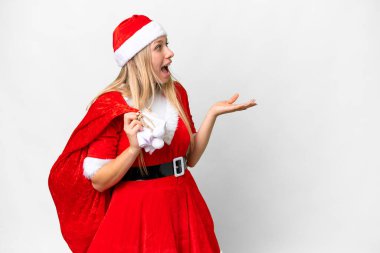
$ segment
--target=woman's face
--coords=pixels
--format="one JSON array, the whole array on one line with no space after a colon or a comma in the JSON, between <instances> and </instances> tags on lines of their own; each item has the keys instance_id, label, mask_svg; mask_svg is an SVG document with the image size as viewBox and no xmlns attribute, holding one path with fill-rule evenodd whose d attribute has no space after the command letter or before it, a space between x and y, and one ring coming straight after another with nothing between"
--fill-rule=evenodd
<instances>
[{"instance_id":1,"label":"woman's face","mask_svg":"<svg viewBox=\"0 0 380 253\"><path fill-rule=\"evenodd\" d=\"M154 40L150 45L151 53L152 57L152 61L153 69L155 73L159 78L161 82L162 83L166 83L170 78L170 73L169 68L168 68L172 61L171 59L174 55L174 54L168 47L167 37L166 36L162 36Z\"/></svg>"}]
</instances>

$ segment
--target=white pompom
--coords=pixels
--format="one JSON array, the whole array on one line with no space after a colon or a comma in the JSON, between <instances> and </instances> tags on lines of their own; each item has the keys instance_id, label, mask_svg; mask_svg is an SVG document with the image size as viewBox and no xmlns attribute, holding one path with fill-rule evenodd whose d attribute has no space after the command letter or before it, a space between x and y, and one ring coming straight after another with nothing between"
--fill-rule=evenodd
<instances>
[{"instance_id":1,"label":"white pompom","mask_svg":"<svg viewBox=\"0 0 380 253\"><path fill-rule=\"evenodd\" d=\"M156 149L159 149L163 147L164 146L164 142L163 140L158 138L154 138L152 142L152 146Z\"/></svg>"},{"instance_id":2,"label":"white pompom","mask_svg":"<svg viewBox=\"0 0 380 253\"><path fill-rule=\"evenodd\" d=\"M152 133L154 137L162 138L164 136L165 132L165 126L166 122L164 121L160 121L162 122L156 122L156 127L154 128Z\"/></svg>"}]
</instances>

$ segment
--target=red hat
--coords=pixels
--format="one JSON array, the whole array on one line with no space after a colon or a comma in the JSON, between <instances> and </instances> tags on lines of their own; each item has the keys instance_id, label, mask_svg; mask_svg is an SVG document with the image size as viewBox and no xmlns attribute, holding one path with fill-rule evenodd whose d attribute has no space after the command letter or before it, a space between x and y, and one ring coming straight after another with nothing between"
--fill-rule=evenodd
<instances>
[{"instance_id":1,"label":"red hat","mask_svg":"<svg viewBox=\"0 0 380 253\"><path fill-rule=\"evenodd\" d=\"M116 28L113 33L113 45L115 57L117 64L121 67L125 65L129 60L146 46L150 44L154 40L163 35L166 35L166 33L160 24L151 20L147 17L143 15L133 15L133 16L121 22Z\"/></svg>"}]
</instances>

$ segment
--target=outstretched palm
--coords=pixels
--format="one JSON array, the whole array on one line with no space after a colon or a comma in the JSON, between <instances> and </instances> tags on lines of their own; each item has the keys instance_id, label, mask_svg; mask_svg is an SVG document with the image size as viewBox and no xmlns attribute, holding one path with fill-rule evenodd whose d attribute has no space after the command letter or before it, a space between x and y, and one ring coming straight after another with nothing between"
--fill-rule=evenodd
<instances>
[{"instance_id":1,"label":"outstretched palm","mask_svg":"<svg viewBox=\"0 0 380 253\"><path fill-rule=\"evenodd\" d=\"M239 95L240 94L236 94L229 99L230 100L225 101L221 101L214 104L211 109L213 113L217 116L223 114L229 113L237 111L246 110L246 109L254 106L257 105L255 100L250 100L247 102L243 104L234 104L234 102L238 99Z\"/></svg>"}]
</instances>

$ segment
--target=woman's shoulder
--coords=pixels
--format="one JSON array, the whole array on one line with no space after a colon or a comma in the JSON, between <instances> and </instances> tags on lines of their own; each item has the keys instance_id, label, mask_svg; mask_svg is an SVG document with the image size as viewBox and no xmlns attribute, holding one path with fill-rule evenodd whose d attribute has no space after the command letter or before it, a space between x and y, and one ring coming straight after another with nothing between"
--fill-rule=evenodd
<instances>
[{"instance_id":1,"label":"woman's shoulder","mask_svg":"<svg viewBox=\"0 0 380 253\"><path fill-rule=\"evenodd\" d=\"M173 83L175 88L178 92L180 95L182 99L183 97L187 99L187 92L185 88L182 84L177 81L174 81Z\"/></svg>"},{"instance_id":2,"label":"woman's shoulder","mask_svg":"<svg viewBox=\"0 0 380 253\"><path fill-rule=\"evenodd\" d=\"M185 90L183 91L186 91L184 87L181 83L177 81L173 81L174 86L177 90L181 91Z\"/></svg>"},{"instance_id":3,"label":"woman's shoulder","mask_svg":"<svg viewBox=\"0 0 380 253\"><path fill-rule=\"evenodd\" d=\"M91 101L87 108L88 113L89 112L94 112L103 114L107 111L111 111L118 110L117 108L121 108L125 107L126 103L121 93L117 91L108 91L99 95Z\"/></svg>"},{"instance_id":4,"label":"woman's shoulder","mask_svg":"<svg viewBox=\"0 0 380 253\"><path fill-rule=\"evenodd\" d=\"M121 103L125 100L124 99L122 95L119 91L108 91L99 95L92 101L92 105L100 105L117 103Z\"/></svg>"},{"instance_id":5,"label":"woman's shoulder","mask_svg":"<svg viewBox=\"0 0 380 253\"><path fill-rule=\"evenodd\" d=\"M118 91L108 91L106 92L105 92L99 95L96 100L103 101L103 100L114 99L118 100L123 99L122 93Z\"/></svg>"}]
</instances>

